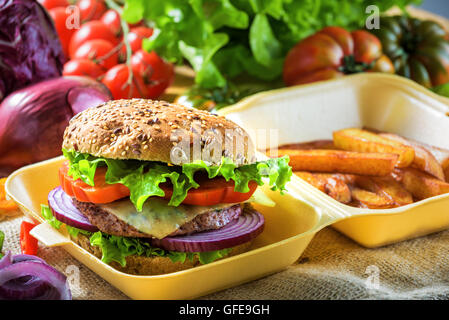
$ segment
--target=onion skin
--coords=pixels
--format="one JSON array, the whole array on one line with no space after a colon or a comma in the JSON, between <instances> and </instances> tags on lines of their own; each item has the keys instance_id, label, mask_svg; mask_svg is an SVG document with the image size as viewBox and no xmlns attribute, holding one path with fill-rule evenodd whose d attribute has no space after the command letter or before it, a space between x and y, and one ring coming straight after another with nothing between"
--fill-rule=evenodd
<instances>
[{"instance_id":1,"label":"onion skin","mask_svg":"<svg viewBox=\"0 0 449 320\"><path fill-rule=\"evenodd\" d=\"M0 105L0 177L9 175L13 171L23 166L51 158L60 155L64 131L72 117L77 113L111 99L112 97L108 89L100 83L88 77L69 76L56 78L35 84L14 92L7 96Z\"/></svg>"}]
</instances>

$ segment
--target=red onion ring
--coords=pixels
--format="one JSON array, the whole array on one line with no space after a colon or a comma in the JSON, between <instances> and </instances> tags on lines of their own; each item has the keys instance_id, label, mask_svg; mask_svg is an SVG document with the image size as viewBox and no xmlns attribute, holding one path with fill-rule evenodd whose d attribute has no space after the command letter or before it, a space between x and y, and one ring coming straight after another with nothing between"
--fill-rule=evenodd
<instances>
[{"instance_id":1,"label":"red onion ring","mask_svg":"<svg viewBox=\"0 0 449 320\"><path fill-rule=\"evenodd\" d=\"M222 228L217 230L208 231L182 236L168 237L161 239L151 239L151 245L172 251L191 252L200 252L220 250L233 247L250 241L259 235L264 230L264 219L263 215L253 209L245 209L243 213L239 218L232 221Z\"/></svg>"},{"instance_id":2,"label":"red onion ring","mask_svg":"<svg viewBox=\"0 0 449 320\"><path fill-rule=\"evenodd\" d=\"M99 230L98 228L90 223L86 216L85 216L74 206L71 198L64 192L60 186L49 192L48 198L48 202L49 206L53 213L56 219L70 226L74 227L91 232L95 232Z\"/></svg>"},{"instance_id":3,"label":"red onion ring","mask_svg":"<svg viewBox=\"0 0 449 320\"><path fill-rule=\"evenodd\" d=\"M9 252L0 260L0 299L9 300L71 300L71 293L65 276L57 270L49 265L42 259L37 257L23 254L14 256Z\"/></svg>"}]
</instances>

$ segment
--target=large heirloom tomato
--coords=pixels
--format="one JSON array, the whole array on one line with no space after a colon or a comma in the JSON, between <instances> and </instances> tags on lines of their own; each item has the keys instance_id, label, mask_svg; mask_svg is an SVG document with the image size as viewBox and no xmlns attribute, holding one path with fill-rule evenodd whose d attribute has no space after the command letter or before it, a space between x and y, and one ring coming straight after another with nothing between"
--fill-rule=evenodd
<instances>
[{"instance_id":1,"label":"large heirloom tomato","mask_svg":"<svg viewBox=\"0 0 449 320\"><path fill-rule=\"evenodd\" d=\"M435 86L449 82L449 42L446 38L447 35L444 29L436 22L427 20L420 20L415 18L402 16L394 16L380 18L380 28L371 30L381 41L385 53L393 62L397 73L413 80L426 87L430 87Z\"/></svg>"},{"instance_id":2,"label":"large heirloom tomato","mask_svg":"<svg viewBox=\"0 0 449 320\"><path fill-rule=\"evenodd\" d=\"M339 27L326 27L320 31L306 38L294 46L289 52L284 63L283 78L286 85L295 85L334 78L347 74L369 71L373 71L394 73L394 68L390 60L383 54L381 43L377 37L364 30L358 30L351 32Z\"/></svg>"}]
</instances>

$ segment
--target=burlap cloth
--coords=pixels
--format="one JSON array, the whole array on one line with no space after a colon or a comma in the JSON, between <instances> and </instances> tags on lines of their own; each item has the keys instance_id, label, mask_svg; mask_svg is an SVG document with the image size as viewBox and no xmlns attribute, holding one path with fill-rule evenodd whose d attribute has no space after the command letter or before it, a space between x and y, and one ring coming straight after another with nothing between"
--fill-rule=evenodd
<instances>
[{"instance_id":1,"label":"burlap cloth","mask_svg":"<svg viewBox=\"0 0 449 320\"><path fill-rule=\"evenodd\" d=\"M242 299L246 300L257 299L449 299L449 230L377 249L365 249L331 228L326 228L317 234L299 260L282 272L242 285L206 296L200 299ZM127 299L129 298L73 258L61 248L46 248L41 246L37 254L63 273L71 273L73 264L79 268L79 282L70 282L73 299ZM19 228L22 216L0 222L0 228L5 234L4 250L10 250L14 253L20 253L19 236Z\"/></svg>"}]
</instances>

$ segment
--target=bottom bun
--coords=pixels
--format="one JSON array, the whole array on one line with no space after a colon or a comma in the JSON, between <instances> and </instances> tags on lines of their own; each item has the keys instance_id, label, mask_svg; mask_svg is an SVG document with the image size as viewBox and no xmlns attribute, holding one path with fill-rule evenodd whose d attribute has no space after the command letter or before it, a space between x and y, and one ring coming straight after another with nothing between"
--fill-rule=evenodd
<instances>
[{"instance_id":1,"label":"bottom bun","mask_svg":"<svg viewBox=\"0 0 449 320\"><path fill-rule=\"evenodd\" d=\"M156 256L152 257L133 255L126 257L126 266L122 267L118 262L111 262L109 265L122 272L135 275L160 275L185 270L201 265L196 255L192 262L187 258L184 263L178 262L172 262L170 258L166 257L160 257ZM93 254L101 260L102 254L100 247L90 245L89 238L79 233L76 238L71 236L72 240L84 249ZM252 241L233 247L231 251L226 257L219 259L219 260L246 252L250 248Z\"/></svg>"}]
</instances>

